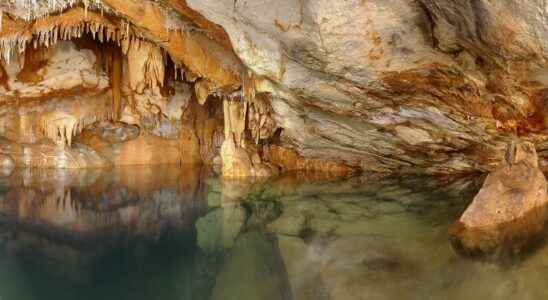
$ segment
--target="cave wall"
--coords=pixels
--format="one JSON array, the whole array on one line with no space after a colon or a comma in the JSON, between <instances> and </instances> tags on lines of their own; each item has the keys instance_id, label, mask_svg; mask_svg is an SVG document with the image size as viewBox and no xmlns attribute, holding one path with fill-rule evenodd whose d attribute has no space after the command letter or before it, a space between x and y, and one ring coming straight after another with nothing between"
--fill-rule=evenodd
<instances>
[{"instance_id":1,"label":"cave wall","mask_svg":"<svg viewBox=\"0 0 548 300\"><path fill-rule=\"evenodd\" d=\"M44 0L32 8L13 0L0 6L4 13L0 35L4 68L2 86L12 86L18 61L7 62L20 48L32 42L48 46L58 41L57 30L64 37L77 38L88 32L101 42L106 41L120 47L124 60L119 66L96 77L109 79L108 88L93 87L104 92L112 105L111 117L129 126L138 126L140 132L174 142L179 157L172 160L192 163L223 164L223 173L232 178L275 174L278 169L331 170L346 174L362 170L407 173L459 173L491 170L500 162L505 144L517 136L536 144L541 166L547 166L548 145L545 140L548 73L546 60L548 31L547 4L539 0L522 3L516 0L493 1L481 0L456 1L404 0L345 1L267 0L258 1L198 0L176 1L94 0L90 1L59 1L55 6ZM73 83L80 87L95 81L83 75L82 79L61 80L63 84ZM108 161L124 161L115 157L126 150L109 150ZM5 90L0 98L14 104L13 94ZM100 151L99 142L82 142L94 151ZM29 88L19 87L27 93L40 90L40 83ZM145 158L144 163L154 162L156 158Z\"/></svg>"},{"instance_id":2,"label":"cave wall","mask_svg":"<svg viewBox=\"0 0 548 300\"><path fill-rule=\"evenodd\" d=\"M548 32L547 4L543 1L486 1L478 0L456 1L403 0L351 1L228 1L187 0L188 6L225 28L236 52L246 66L266 79L257 89L272 92L276 121L283 130L283 144L293 148L306 158L337 159L366 170L407 172L452 173L489 170L500 161L505 142L517 135L534 142L542 156L542 164L546 165L545 122L547 36Z\"/></svg>"},{"instance_id":3,"label":"cave wall","mask_svg":"<svg viewBox=\"0 0 548 300\"><path fill-rule=\"evenodd\" d=\"M0 98L3 104L0 116L0 128L3 141L0 147L2 154L11 157L17 166L76 168L99 167L147 164L177 164L182 162L181 148L183 143L180 137L181 115L191 99L191 86L183 82L172 82L164 87L164 59L158 47L143 43L137 50L129 45L126 50L127 56L121 57L118 64L111 54L115 52L103 49L114 45L100 45L88 36L69 41L62 41L48 47L28 47L25 52L13 58L11 62L2 66L5 76ZM127 75L114 77L116 71Z\"/></svg>"}]
</instances>

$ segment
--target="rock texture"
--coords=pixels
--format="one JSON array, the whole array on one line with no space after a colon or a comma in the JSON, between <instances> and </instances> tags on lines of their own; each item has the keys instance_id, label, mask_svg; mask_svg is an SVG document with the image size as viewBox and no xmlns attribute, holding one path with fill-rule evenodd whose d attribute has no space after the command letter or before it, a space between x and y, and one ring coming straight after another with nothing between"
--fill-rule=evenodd
<instances>
[{"instance_id":1,"label":"rock texture","mask_svg":"<svg viewBox=\"0 0 548 300\"><path fill-rule=\"evenodd\" d=\"M245 65L263 78L258 85L258 90L273 93L272 105L276 122L281 127L283 144L293 148L306 158L335 159L366 170L441 173L453 173L493 169L501 159L499 153L514 132L537 144L543 166L545 145L544 102L546 98L546 67L548 23L546 2L532 1L524 4L519 1L412 1L408 0L344 1L227 1L187 0L188 6L220 25L227 31L235 51Z\"/></svg>"},{"instance_id":2,"label":"rock texture","mask_svg":"<svg viewBox=\"0 0 548 300\"><path fill-rule=\"evenodd\" d=\"M426 0L316 1L149 0L37 1L30 2L10 0L0 5L3 17L0 38L2 65L0 85L5 91L0 98L7 106L14 105L13 91L39 92L42 99L51 89L43 89L44 78L63 86L64 95L71 86L97 89L103 88L111 99L110 118L126 120L164 138L178 136L189 143L189 162L212 163L219 156L221 144L231 134L240 149L242 140L253 143L261 162L266 161L265 145L280 147L291 159L280 158L275 165L283 170L289 167L281 162L299 157L298 168L345 171L356 170L409 173L457 173L494 170L502 159L501 151L515 135L537 146L541 168L548 165L548 142L546 138L548 83L548 8L545 1L489 0L441 1ZM99 72L90 72L87 66L76 76L62 73L57 78L39 71L45 62L51 70L50 50L42 50L38 56L29 47L52 49L52 45L62 46L65 54L75 60L105 51L105 55L96 58ZM187 102L207 106L205 118L188 117L180 125L163 104L181 84L186 84L193 97ZM36 61L16 79L30 84L31 90L15 85L16 66L28 57ZM69 47L66 40L93 40L77 51ZM81 63L73 63L65 68L78 69Z\"/></svg>"},{"instance_id":3,"label":"rock texture","mask_svg":"<svg viewBox=\"0 0 548 300\"><path fill-rule=\"evenodd\" d=\"M455 225L452 232L454 241L457 247L468 252L488 252L501 246L508 246L518 248L526 243L543 229L547 217L546 210L548 205L547 190L547 181L538 166L537 156L534 146L530 143L513 142L508 147L505 157L505 164L491 173L486 179L482 188Z\"/></svg>"}]
</instances>

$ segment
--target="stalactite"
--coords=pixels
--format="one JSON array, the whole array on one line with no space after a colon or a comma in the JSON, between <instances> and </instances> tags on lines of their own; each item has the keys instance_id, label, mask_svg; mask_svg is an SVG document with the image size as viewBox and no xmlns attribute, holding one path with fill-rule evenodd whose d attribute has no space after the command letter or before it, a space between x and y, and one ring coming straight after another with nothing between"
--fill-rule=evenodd
<instances>
[{"instance_id":1,"label":"stalactite","mask_svg":"<svg viewBox=\"0 0 548 300\"><path fill-rule=\"evenodd\" d=\"M121 112L123 111L123 107L121 91L122 81L122 64L123 58L122 54L119 49L113 49L112 52L110 74L110 80L112 91L112 104L113 120L119 120L121 116Z\"/></svg>"},{"instance_id":2,"label":"stalactite","mask_svg":"<svg viewBox=\"0 0 548 300\"><path fill-rule=\"evenodd\" d=\"M111 11L103 5L101 0L49 0L45 1L35 0L9 0L2 3L0 3L0 8L8 8L15 12L17 17L21 18L27 21L46 17L52 14L75 6L82 3L90 9L99 10L106 10Z\"/></svg>"},{"instance_id":3,"label":"stalactite","mask_svg":"<svg viewBox=\"0 0 548 300\"><path fill-rule=\"evenodd\" d=\"M29 34L26 32L20 32L7 36L0 37L0 58L8 61L17 50L20 53L24 52L28 44L32 43L35 48L42 46L49 47L55 44L60 40L69 40L82 37L83 33L89 33L97 40L102 43L111 41L120 44L124 39L128 40L132 39L135 32L127 22L121 27L107 23L103 24L101 19L91 18L82 20L76 23L72 22L68 23L66 21L60 20L49 23L43 22L33 26L37 27ZM74 12L74 15L67 18L77 18L82 16L78 12ZM124 27L124 34L120 34L121 28Z\"/></svg>"},{"instance_id":4,"label":"stalactite","mask_svg":"<svg viewBox=\"0 0 548 300\"><path fill-rule=\"evenodd\" d=\"M241 76L242 80L242 85L241 89L242 93L242 97L246 102L250 103L254 103L256 91L255 93L255 82L256 84L255 74L249 70L245 70Z\"/></svg>"},{"instance_id":5,"label":"stalactite","mask_svg":"<svg viewBox=\"0 0 548 300\"><path fill-rule=\"evenodd\" d=\"M59 145L68 146L70 147L72 143L72 138L79 130L79 123L77 118L72 115L68 114L64 112L56 111L57 112L46 113L42 118L42 126L44 135L48 138L52 140Z\"/></svg>"},{"instance_id":6,"label":"stalactite","mask_svg":"<svg viewBox=\"0 0 548 300\"><path fill-rule=\"evenodd\" d=\"M159 47L139 39L133 39L131 40L123 40L122 45L123 45L122 50L127 53L128 61L128 73L130 88L140 94L144 91L145 88L150 88L158 94L159 92L159 87L163 87L165 72L164 57Z\"/></svg>"},{"instance_id":7,"label":"stalactite","mask_svg":"<svg viewBox=\"0 0 548 300\"><path fill-rule=\"evenodd\" d=\"M98 121L107 121L113 114L112 107L108 98L101 95L96 98L81 100L76 100L60 105L48 107L46 112L39 112L39 114L34 120L38 121L34 128L39 128L41 133L47 138L59 145L71 147L73 137L79 134L87 127Z\"/></svg>"},{"instance_id":8,"label":"stalactite","mask_svg":"<svg viewBox=\"0 0 548 300\"><path fill-rule=\"evenodd\" d=\"M241 74L242 84L241 88L238 92L227 95L228 102L227 106L228 110L225 114L225 118L228 118L228 132L236 134L236 140L242 134L245 129L249 129L253 140L257 145L260 140L273 132L274 128L274 123L272 119L267 97L256 93L256 75L248 69ZM239 117L235 116L236 110L235 105L239 105L241 111L243 108L243 121L236 121ZM195 93L199 94L198 86ZM200 90L205 88L199 86ZM224 136L228 136L227 132Z\"/></svg>"},{"instance_id":9,"label":"stalactite","mask_svg":"<svg viewBox=\"0 0 548 300\"><path fill-rule=\"evenodd\" d=\"M7 73L2 64L0 64L0 86L5 87L3 88L7 91L11 90L8 82L9 81L9 77Z\"/></svg>"},{"instance_id":10,"label":"stalactite","mask_svg":"<svg viewBox=\"0 0 548 300\"><path fill-rule=\"evenodd\" d=\"M205 79L203 79L195 83L195 93L198 101L200 105L204 105L209 95L212 93L211 88L209 82Z\"/></svg>"},{"instance_id":11,"label":"stalactite","mask_svg":"<svg viewBox=\"0 0 548 300\"><path fill-rule=\"evenodd\" d=\"M242 145L243 135L246 128L247 103L238 101L232 101L226 97L223 101L223 109L225 124L224 123L225 135L225 139L229 139L233 138L235 142L238 147Z\"/></svg>"},{"instance_id":12,"label":"stalactite","mask_svg":"<svg viewBox=\"0 0 548 300\"><path fill-rule=\"evenodd\" d=\"M47 64L48 54L48 50L44 47L32 48L34 47L29 47L24 54L24 62L23 67L17 75L17 79L23 82L35 83L42 80L42 75L37 72Z\"/></svg>"}]
</instances>

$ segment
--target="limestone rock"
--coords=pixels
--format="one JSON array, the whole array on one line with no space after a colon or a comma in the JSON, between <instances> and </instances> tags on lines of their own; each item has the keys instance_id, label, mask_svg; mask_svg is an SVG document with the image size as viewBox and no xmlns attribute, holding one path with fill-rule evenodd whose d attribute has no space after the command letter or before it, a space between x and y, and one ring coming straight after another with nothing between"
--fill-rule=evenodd
<instances>
[{"instance_id":1,"label":"limestone rock","mask_svg":"<svg viewBox=\"0 0 548 300\"><path fill-rule=\"evenodd\" d=\"M276 168L294 160L300 167L320 169L345 169L387 172L452 174L494 170L502 160L501 151L515 134L536 144L541 168L548 166L546 90L548 86L548 34L545 2L538 0L524 4L518 0L496 1L482 0L444 1L424 0L318 1L270 0L258 1L202 0L173 1L107 0L95 1L37 0L0 3L3 18L0 33L0 99L3 111L24 101L47 100L84 90L97 95L112 87L113 102L134 106L142 129L164 137L178 137L178 104L165 105L171 89L170 78L194 84L194 100L219 98L226 103L223 119L212 112L210 118L225 123L225 140L231 132L238 148L244 139L294 150L300 159L279 159ZM107 48L120 47L127 56L122 64L127 76L114 75L112 59ZM214 147L197 133L203 161L207 163L217 155L222 139ZM90 47L81 41L90 35L95 46ZM120 105L112 105L117 118ZM212 134L214 125L203 131ZM121 86L118 79L126 80Z\"/></svg>"},{"instance_id":2,"label":"limestone rock","mask_svg":"<svg viewBox=\"0 0 548 300\"><path fill-rule=\"evenodd\" d=\"M90 130L95 134L96 134L106 141L112 144L118 143L122 143L127 141L132 140L138 137L140 133L139 127L121 122L112 123L110 122L97 122Z\"/></svg>"},{"instance_id":3,"label":"limestone rock","mask_svg":"<svg viewBox=\"0 0 548 300\"><path fill-rule=\"evenodd\" d=\"M116 166L139 165L179 164L181 161L180 141L175 139L165 139L154 135L146 134L142 134L135 138L122 142L112 144L106 140L96 135L90 134L82 137L81 140L89 147L93 149L103 157Z\"/></svg>"},{"instance_id":4,"label":"limestone rock","mask_svg":"<svg viewBox=\"0 0 548 300\"><path fill-rule=\"evenodd\" d=\"M293 171L297 170L306 171L315 171L322 172L344 176L350 175L356 173L356 169L348 166L341 162L338 162L334 160L308 159L301 156L294 150L275 145L271 145L266 148L265 157L273 164L285 171Z\"/></svg>"},{"instance_id":5,"label":"limestone rock","mask_svg":"<svg viewBox=\"0 0 548 300\"><path fill-rule=\"evenodd\" d=\"M45 168L76 169L81 168L103 168L110 167L111 163L106 159L100 155L93 149L82 144L77 144L70 148L66 147L62 147L49 143L42 143L23 145L0 139L0 152L7 154L12 158L16 167Z\"/></svg>"},{"instance_id":6,"label":"limestone rock","mask_svg":"<svg viewBox=\"0 0 548 300\"><path fill-rule=\"evenodd\" d=\"M486 179L482 188L452 229L453 241L458 248L470 253L478 253L489 252L501 246L510 248L517 251L542 230L547 216L546 209L548 204L547 193L547 183L545 177L538 167L537 155L534 145L528 142L513 142L508 147L506 153L506 163L491 173Z\"/></svg>"},{"instance_id":7,"label":"limestone rock","mask_svg":"<svg viewBox=\"0 0 548 300\"><path fill-rule=\"evenodd\" d=\"M124 43L129 43L127 52L128 60L128 72L130 88L140 94L144 91L147 87L155 91L164 84L164 60L160 48L150 43L138 40L130 41L124 40Z\"/></svg>"},{"instance_id":8,"label":"limestone rock","mask_svg":"<svg viewBox=\"0 0 548 300\"><path fill-rule=\"evenodd\" d=\"M252 146L246 149L242 147L237 147L233 139L229 138L223 142L221 149L222 167L222 175L226 178L268 178L279 174L279 172L277 168L267 163L262 162L258 156L255 149Z\"/></svg>"},{"instance_id":9,"label":"limestone rock","mask_svg":"<svg viewBox=\"0 0 548 300\"><path fill-rule=\"evenodd\" d=\"M202 163L202 160L200 152L200 145L198 137L196 135L194 130L188 126L184 125L183 126L180 133L181 153L182 163L186 165L190 165Z\"/></svg>"},{"instance_id":10,"label":"limestone rock","mask_svg":"<svg viewBox=\"0 0 548 300\"><path fill-rule=\"evenodd\" d=\"M15 163L13 159L10 156L6 155L0 154L0 175L3 176L7 176L11 175L15 167Z\"/></svg>"},{"instance_id":11,"label":"limestone rock","mask_svg":"<svg viewBox=\"0 0 548 300\"><path fill-rule=\"evenodd\" d=\"M6 70L8 78L7 84L10 88L0 94L1 98L8 98L17 97L21 99L43 97L56 94L75 89L91 89L99 91L106 89L109 84L107 75L101 72L96 71L94 67L97 59L94 53L88 49L77 49L76 45L70 41L63 41L50 49L44 56L46 64L42 61L41 68L29 68L27 72L32 72L34 76L38 75L36 81L25 81L23 75L26 70L24 64L20 64L13 62ZM32 63L28 61L29 66Z\"/></svg>"},{"instance_id":12,"label":"limestone rock","mask_svg":"<svg viewBox=\"0 0 548 300\"><path fill-rule=\"evenodd\" d=\"M237 147L233 139L228 139L223 142L221 149L221 156L223 163L222 167L222 171L223 177L230 178L243 178L252 176L252 165L251 160L244 148Z\"/></svg>"},{"instance_id":13,"label":"limestone rock","mask_svg":"<svg viewBox=\"0 0 548 300\"><path fill-rule=\"evenodd\" d=\"M256 90L271 92L274 120L283 130L281 136L282 146L295 149L305 159L342 160L346 165L359 167L365 170L401 172L452 173L493 170L501 160L500 151L511 138L511 132L531 136L540 152L548 149L548 144L534 135L545 136L544 110L535 99L545 99L543 91L548 85L546 78L548 40L547 19L537 14L546 9L542 1L534 1L524 6L519 0L493 1L376 0L372 1L247 1L187 0L187 5L224 28L233 43L234 50L246 66L263 79L258 81ZM540 85L523 88L523 82L531 80Z\"/></svg>"}]
</instances>

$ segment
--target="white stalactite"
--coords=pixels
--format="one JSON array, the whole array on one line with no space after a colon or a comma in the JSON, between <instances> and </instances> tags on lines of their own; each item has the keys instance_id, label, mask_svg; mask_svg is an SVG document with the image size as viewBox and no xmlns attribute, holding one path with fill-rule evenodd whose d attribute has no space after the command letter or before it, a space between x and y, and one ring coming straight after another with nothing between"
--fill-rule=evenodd
<instances>
[{"instance_id":1,"label":"white stalactite","mask_svg":"<svg viewBox=\"0 0 548 300\"><path fill-rule=\"evenodd\" d=\"M41 46L49 47L56 44L60 40L69 40L80 37L85 33L89 33L101 43L109 41L113 41L122 46L124 54L127 54L129 47L129 39L122 39L118 29L114 27L108 27L98 23L86 21L83 21L77 25L64 27L54 26L50 28L34 32L31 40L28 37L17 34L0 38L0 59L4 59L8 62L15 52L23 53L29 43L31 43L35 49ZM155 63L149 66L159 77L164 70ZM133 35L133 31L127 30L127 35L134 40ZM153 55L160 56L156 51ZM130 28L128 23L126 28ZM1 16L0 18L0 26L1 24Z\"/></svg>"}]
</instances>

